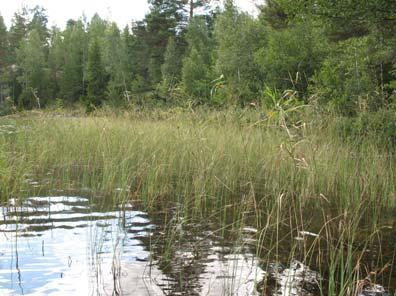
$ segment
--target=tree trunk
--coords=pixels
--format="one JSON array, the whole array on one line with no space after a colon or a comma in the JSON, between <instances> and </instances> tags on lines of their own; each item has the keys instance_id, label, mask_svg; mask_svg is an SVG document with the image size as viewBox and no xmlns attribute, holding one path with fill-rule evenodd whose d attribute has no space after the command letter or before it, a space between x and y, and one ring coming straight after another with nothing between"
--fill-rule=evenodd
<instances>
[{"instance_id":1,"label":"tree trunk","mask_svg":"<svg viewBox=\"0 0 396 296\"><path fill-rule=\"evenodd\" d=\"M190 0L190 21L193 17L194 15L194 0Z\"/></svg>"}]
</instances>

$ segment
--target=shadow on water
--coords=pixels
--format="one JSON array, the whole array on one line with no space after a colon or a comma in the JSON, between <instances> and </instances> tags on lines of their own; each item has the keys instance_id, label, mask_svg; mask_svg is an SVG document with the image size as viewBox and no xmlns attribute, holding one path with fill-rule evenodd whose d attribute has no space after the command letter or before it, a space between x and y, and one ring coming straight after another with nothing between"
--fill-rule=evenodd
<instances>
[{"instance_id":1,"label":"shadow on water","mask_svg":"<svg viewBox=\"0 0 396 296\"><path fill-rule=\"evenodd\" d=\"M31 197L20 203L16 200L10 200L8 204L0 207L0 295L194 295L301 295L310 296L320 295L319 284L324 279L316 270L320 268L313 263L309 267L303 264L304 260L294 249L296 241L303 243L310 239L315 239L315 233L301 231L286 244L278 247L279 258L267 258L260 248L266 243L261 240L262 233L249 226L229 227L233 222L220 225L218 219L186 220L173 209L148 214L135 205L127 204L120 207L106 206L85 197ZM391 245L381 246L383 254L394 252L395 225L393 217L393 224L382 234ZM366 296L382 296L391 294L379 291L382 287L378 286L379 290L360 294ZM316 228L314 219L310 229ZM388 254L384 262L395 254ZM372 261L376 258L373 249ZM285 229L285 233L290 233L290 229ZM290 258L291 253L295 253L294 258ZM374 266L379 262L371 262ZM390 283L395 279L391 276Z\"/></svg>"}]
</instances>

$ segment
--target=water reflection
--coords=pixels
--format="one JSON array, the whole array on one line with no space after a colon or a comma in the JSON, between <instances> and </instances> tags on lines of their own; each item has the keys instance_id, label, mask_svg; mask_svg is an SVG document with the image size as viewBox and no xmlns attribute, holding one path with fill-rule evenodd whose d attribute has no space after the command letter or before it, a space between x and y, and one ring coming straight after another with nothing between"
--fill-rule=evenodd
<instances>
[{"instance_id":1,"label":"water reflection","mask_svg":"<svg viewBox=\"0 0 396 296\"><path fill-rule=\"evenodd\" d=\"M146 213L136 210L129 205L104 211L97 205L92 204L89 199L78 197L40 197L27 199L20 206L16 200L11 200L8 205L0 208L0 295L200 295L255 295L256 283L263 279L264 273L258 266L258 261L247 247L234 249L232 244L224 244L219 236L207 229L207 225L201 228L194 224L195 231L184 226L176 231L172 240L165 238L165 224L161 218L151 219ZM165 252L170 252L168 257Z\"/></svg>"},{"instance_id":2,"label":"water reflection","mask_svg":"<svg viewBox=\"0 0 396 296\"><path fill-rule=\"evenodd\" d=\"M123 212L119 211L99 212L90 206L88 199L76 197L50 197L46 198L31 198L27 200L20 206L13 205L2 208L2 213L0 249L0 294L43 295L61 294L66 295L104 295L108 286L113 290L120 290L119 284L115 281L117 277L117 267L116 262L120 262L124 254L129 261L137 261L149 257L149 253L139 241L134 239L134 233L125 234L124 227L133 227L138 224L142 232L150 233L153 227L150 223L145 213L131 210ZM139 265L142 271L146 268L147 263L143 262Z\"/></svg>"}]
</instances>

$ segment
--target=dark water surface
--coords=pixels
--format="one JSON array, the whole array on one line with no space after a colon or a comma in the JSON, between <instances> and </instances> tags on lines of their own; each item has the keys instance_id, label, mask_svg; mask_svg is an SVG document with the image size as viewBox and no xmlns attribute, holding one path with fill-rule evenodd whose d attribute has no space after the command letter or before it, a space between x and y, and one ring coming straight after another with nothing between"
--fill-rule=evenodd
<instances>
[{"instance_id":1,"label":"dark water surface","mask_svg":"<svg viewBox=\"0 0 396 296\"><path fill-rule=\"evenodd\" d=\"M258 246L266 243L257 243L261 233L251 226L238 225L237 236L228 235L225 228L219 225L218 217L201 221L186 221L172 210L150 214L140 211L138 206L129 204L119 207L107 206L82 197L36 197L27 199L20 204L15 199L0 208L0 295L195 295L242 295L263 295L312 296L319 295L318 283L324 279L317 271L319 267L305 265L298 261L298 252L294 251L295 258L290 258L291 250L287 246L305 242L307 238L315 239L315 222L309 227L312 232L302 231L283 246L279 246L279 254L285 253L283 258L257 258ZM381 234L382 240L390 243L382 245L373 245L365 261L366 266L382 266L388 262L394 265L396 233L395 216L391 212ZM379 285L377 290L364 292L355 296L379 296L390 295L388 288L395 289L395 267L391 265L390 274L385 277L386 291ZM376 261L380 250L384 256L381 262Z\"/></svg>"}]
</instances>

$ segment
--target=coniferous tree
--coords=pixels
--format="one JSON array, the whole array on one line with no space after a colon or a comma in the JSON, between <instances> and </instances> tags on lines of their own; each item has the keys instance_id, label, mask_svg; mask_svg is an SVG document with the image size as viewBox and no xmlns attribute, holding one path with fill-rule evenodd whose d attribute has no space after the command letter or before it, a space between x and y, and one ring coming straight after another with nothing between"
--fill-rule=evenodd
<instances>
[{"instance_id":1,"label":"coniferous tree","mask_svg":"<svg viewBox=\"0 0 396 296\"><path fill-rule=\"evenodd\" d=\"M85 95L85 81L84 70L86 66L88 42L83 22L80 20L76 21L70 20L63 34L64 62L62 69L62 74L60 78L60 95L66 102L71 103L78 101L80 97Z\"/></svg>"},{"instance_id":2,"label":"coniferous tree","mask_svg":"<svg viewBox=\"0 0 396 296\"><path fill-rule=\"evenodd\" d=\"M210 72L211 58L213 43L209 35L208 28L204 18L202 17L194 17L190 23L187 30L186 37L188 45L187 56L183 59L182 76L182 85L187 93L201 100L209 97L211 74Z\"/></svg>"},{"instance_id":3,"label":"coniferous tree","mask_svg":"<svg viewBox=\"0 0 396 296\"><path fill-rule=\"evenodd\" d=\"M51 31L51 40L50 42L51 46L49 49L48 59L49 77L49 91L50 97L54 99L59 97L60 86L59 85L61 75L64 64L64 48L62 32L59 28L54 27Z\"/></svg>"},{"instance_id":4,"label":"coniferous tree","mask_svg":"<svg viewBox=\"0 0 396 296\"><path fill-rule=\"evenodd\" d=\"M20 47L22 41L27 37L28 27L28 12L26 8L23 8L22 10L15 13L13 18L11 27L9 33L10 53L10 57L11 71L9 72L12 97L15 105L17 105L19 100L20 95L22 92L22 86L17 77L21 75L21 70L17 64L17 52Z\"/></svg>"},{"instance_id":5,"label":"coniferous tree","mask_svg":"<svg viewBox=\"0 0 396 296\"><path fill-rule=\"evenodd\" d=\"M0 14L0 69L3 70L8 63L9 43L7 28L6 28L3 17Z\"/></svg>"},{"instance_id":6,"label":"coniferous tree","mask_svg":"<svg viewBox=\"0 0 396 296\"><path fill-rule=\"evenodd\" d=\"M9 83L9 79L8 74L10 70L9 48L9 44L7 28L6 28L3 17L0 14L0 103L4 101L10 94Z\"/></svg>"},{"instance_id":7,"label":"coniferous tree","mask_svg":"<svg viewBox=\"0 0 396 296\"><path fill-rule=\"evenodd\" d=\"M259 17L262 22L264 22L274 29L277 30L283 29L287 27L289 19L287 14L279 2L279 0L266 0L265 4L260 7L261 8L261 12Z\"/></svg>"},{"instance_id":8,"label":"coniferous tree","mask_svg":"<svg viewBox=\"0 0 396 296\"><path fill-rule=\"evenodd\" d=\"M205 7L212 2L215 2L212 0L187 0L189 8L189 17L191 21L193 17L194 17L196 9L199 8Z\"/></svg>"},{"instance_id":9,"label":"coniferous tree","mask_svg":"<svg viewBox=\"0 0 396 296\"><path fill-rule=\"evenodd\" d=\"M48 27L47 29L48 18L46 14L46 10L43 7L37 6L30 10L30 14L32 15L31 20L28 24L28 30L30 31L34 30L39 34L41 42L42 42L43 46L47 49L50 36L50 33Z\"/></svg>"},{"instance_id":10,"label":"coniferous tree","mask_svg":"<svg viewBox=\"0 0 396 296\"><path fill-rule=\"evenodd\" d=\"M21 74L18 79L22 86L22 92L18 102L20 107L31 108L44 106L48 98L47 87L48 81L45 48L44 48L38 31L34 29L35 30L30 31L27 38L21 42L21 46L17 51L17 59L18 65L21 70Z\"/></svg>"},{"instance_id":11,"label":"coniferous tree","mask_svg":"<svg viewBox=\"0 0 396 296\"><path fill-rule=\"evenodd\" d=\"M180 54L178 51L177 45L174 38L170 36L168 43L166 51L164 57L164 63L161 68L162 74L162 80L165 86L169 87L173 85L179 81L180 77L181 63Z\"/></svg>"},{"instance_id":12,"label":"coniferous tree","mask_svg":"<svg viewBox=\"0 0 396 296\"><path fill-rule=\"evenodd\" d=\"M127 52L132 81L131 82L131 91L136 93L146 91L150 89L149 61L151 56L149 44L148 40L149 36L145 23L142 21L133 23L132 28L132 33L125 41L127 44Z\"/></svg>"},{"instance_id":13,"label":"coniferous tree","mask_svg":"<svg viewBox=\"0 0 396 296\"><path fill-rule=\"evenodd\" d=\"M87 74L87 99L86 97L87 110L89 111L96 107L100 106L104 102L105 98L105 93L107 82L107 75L106 75L102 60L102 55L99 41L95 39L91 41L89 49L88 59Z\"/></svg>"},{"instance_id":14,"label":"coniferous tree","mask_svg":"<svg viewBox=\"0 0 396 296\"><path fill-rule=\"evenodd\" d=\"M106 68L106 72L109 74L110 80L108 84L106 94L109 100L113 102L119 102L120 100L125 94L129 89L128 85L129 85L128 76L129 78L128 67L124 64L128 63L127 57L127 49L126 44L121 37L121 33L116 23L112 23L106 30L105 38L104 59L104 64ZM127 35L126 38L130 38Z\"/></svg>"},{"instance_id":15,"label":"coniferous tree","mask_svg":"<svg viewBox=\"0 0 396 296\"><path fill-rule=\"evenodd\" d=\"M13 19L12 18L12 23L9 34L9 40L11 49L14 54L14 58L16 58L16 51L20 46L21 41L27 36L28 28L28 12L26 8L24 8L20 11L15 13Z\"/></svg>"},{"instance_id":16,"label":"coniferous tree","mask_svg":"<svg viewBox=\"0 0 396 296\"><path fill-rule=\"evenodd\" d=\"M161 67L164 62L164 54L166 50L169 38L173 36L174 38L181 30L185 23L185 17L183 13L184 1L182 0L150 0L150 13L146 16L145 20L147 31L147 37L146 41L150 52L150 57L148 66L148 70L151 82L154 85L158 84L162 79Z\"/></svg>"}]
</instances>

